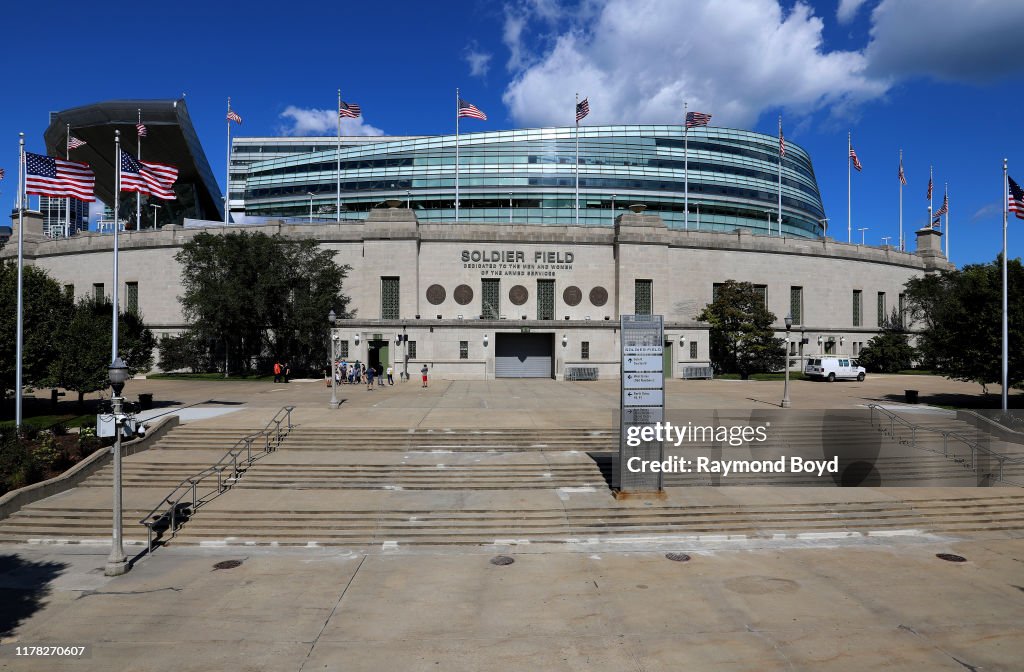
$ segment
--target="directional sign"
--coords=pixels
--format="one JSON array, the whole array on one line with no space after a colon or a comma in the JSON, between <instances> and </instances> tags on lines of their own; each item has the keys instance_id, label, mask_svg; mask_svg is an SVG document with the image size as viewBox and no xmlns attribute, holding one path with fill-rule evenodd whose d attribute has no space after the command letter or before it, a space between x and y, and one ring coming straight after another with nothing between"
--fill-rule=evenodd
<instances>
[{"instance_id":1,"label":"directional sign","mask_svg":"<svg viewBox=\"0 0 1024 672\"><path fill-rule=\"evenodd\" d=\"M663 388L663 374L660 372L644 372L624 373L624 379L623 383L624 389L657 389L659 390Z\"/></svg>"},{"instance_id":2,"label":"directional sign","mask_svg":"<svg viewBox=\"0 0 1024 672\"><path fill-rule=\"evenodd\" d=\"M663 360L661 356L635 355L633 356L627 356L623 358L623 371L628 372L661 371L663 366Z\"/></svg>"},{"instance_id":3,"label":"directional sign","mask_svg":"<svg viewBox=\"0 0 1024 672\"><path fill-rule=\"evenodd\" d=\"M635 424L648 425L663 421L663 409L659 406L631 406L623 409L622 420L624 424L629 425Z\"/></svg>"},{"instance_id":4,"label":"directional sign","mask_svg":"<svg viewBox=\"0 0 1024 672\"><path fill-rule=\"evenodd\" d=\"M638 390L625 390L623 393L624 406L663 406L663 391L660 389L654 390L640 389Z\"/></svg>"},{"instance_id":5,"label":"directional sign","mask_svg":"<svg viewBox=\"0 0 1024 672\"><path fill-rule=\"evenodd\" d=\"M622 355L652 355L660 357L663 355L664 345L624 345L622 349Z\"/></svg>"}]
</instances>

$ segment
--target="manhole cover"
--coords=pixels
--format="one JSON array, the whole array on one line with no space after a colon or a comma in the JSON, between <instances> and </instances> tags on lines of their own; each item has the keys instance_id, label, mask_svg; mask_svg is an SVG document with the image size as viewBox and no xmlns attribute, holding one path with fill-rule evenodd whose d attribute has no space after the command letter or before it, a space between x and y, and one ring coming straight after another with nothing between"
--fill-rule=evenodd
<instances>
[{"instance_id":1,"label":"manhole cover","mask_svg":"<svg viewBox=\"0 0 1024 672\"><path fill-rule=\"evenodd\" d=\"M504 566L509 565L515 562L515 561L512 557L501 555L493 557L490 561L492 565Z\"/></svg>"},{"instance_id":2,"label":"manhole cover","mask_svg":"<svg viewBox=\"0 0 1024 672\"><path fill-rule=\"evenodd\" d=\"M966 558L958 555L946 553L938 553L936 557L943 560L951 562L955 562L959 563L966 562Z\"/></svg>"},{"instance_id":3,"label":"manhole cover","mask_svg":"<svg viewBox=\"0 0 1024 672\"><path fill-rule=\"evenodd\" d=\"M673 553L668 553L664 556L669 560L677 562L686 562L691 559L689 555L684 553L680 553L672 552Z\"/></svg>"},{"instance_id":4,"label":"manhole cover","mask_svg":"<svg viewBox=\"0 0 1024 672\"><path fill-rule=\"evenodd\" d=\"M225 560L217 563L213 565L214 570L218 570L231 569L238 567L242 564L242 560Z\"/></svg>"}]
</instances>

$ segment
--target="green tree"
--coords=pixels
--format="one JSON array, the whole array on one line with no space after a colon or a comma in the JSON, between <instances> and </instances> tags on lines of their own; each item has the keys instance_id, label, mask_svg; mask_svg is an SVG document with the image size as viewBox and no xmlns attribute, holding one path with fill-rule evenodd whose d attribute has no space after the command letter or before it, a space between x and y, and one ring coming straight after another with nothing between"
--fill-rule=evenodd
<instances>
[{"instance_id":1,"label":"green tree","mask_svg":"<svg viewBox=\"0 0 1024 672\"><path fill-rule=\"evenodd\" d=\"M72 299L62 291L60 285L43 271L27 264L23 270L23 384L27 386L41 386L47 384L50 364L58 353L58 341L56 337L63 329L72 306ZM15 261L0 262L0 335L0 383L3 387L3 396L14 390L16 375L17 266Z\"/></svg>"},{"instance_id":2,"label":"green tree","mask_svg":"<svg viewBox=\"0 0 1024 672\"><path fill-rule=\"evenodd\" d=\"M274 358L288 359L293 372L320 370L328 347L326 315L332 308L340 318L350 317L347 308L349 300L342 292L343 282L350 267L335 264L334 251L320 249L315 239L289 240L282 236L243 232L222 235L199 233L175 257L181 265L185 291L180 300L190 328L191 351L197 356L190 366L202 365L205 358L223 365L224 372L249 373L267 368Z\"/></svg>"},{"instance_id":3,"label":"green tree","mask_svg":"<svg viewBox=\"0 0 1024 672\"><path fill-rule=\"evenodd\" d=\"M911 368L917 355L915 348L909 344L909 335L903 318L895 307L888 319L884 320L881 333L872 338L862 350L858 358L861 365L870 372L894 373Z\"/></svg>"},{"instance_id":4,"label":"green tree","mask_svg":"<svg viewBox=\"0 0 1024 672\"><path fill-rule=\"evenodd\" d=\"M712 364L719 373L738 373L745 380L753 373L777 370L783 367L785 362L784 340L774 336L775 315L766 309L763 295L751 283L729 280L719 286L715 300L706 306L696 319L710 323L710 349Z\"/></svg>"},{"instance_id":5,"label":"green tree","mask_svg":"<svg viewBox=\"0 0 1024 672\"><path fill-rule=\"evenodd\" d=\"M78 392L78 403L82 403L84 394L108 388L108 368L111 362L112 306L110 302L85 298L75 304L70 319L58 337L60 351L51 364L49 381L66 389ZM152 353L155 346L155 339L149 329L144 326L141 316L131 312L124 312L119 315L118 339L120 356L125 362L132 374L150 369L152 364Z\"/></svg>"},{"instance_id":6,"label":"green tree","mask_svg":"<svg viewBox=\"0 0 1024 672\"><path fill-rule=\"evenodd\" d=\"M1001 382L1002 314L1002 261L1000 256L993 263L969 265L958 270L944 271L910 279L906 285L906 298L910 317L923 328L917 344L924 365L951 379L976 382L984 386ZM1024 340L1024 271L1019 258L1008 261L1009 381L1011 387L1020 387L1024 381L1021 344Z\"/></svg>"}]
</instances>

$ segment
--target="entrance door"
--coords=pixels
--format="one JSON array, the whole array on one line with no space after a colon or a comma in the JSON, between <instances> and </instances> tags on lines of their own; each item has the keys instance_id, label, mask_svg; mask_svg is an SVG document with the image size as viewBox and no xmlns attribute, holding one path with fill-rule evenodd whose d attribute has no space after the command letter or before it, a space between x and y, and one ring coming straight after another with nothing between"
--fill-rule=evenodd
<instances>
[{"instance_id":1,"label":"entrance door","mask_svg":"<svg viewBox=\"0 0 1024 672\"><path fill-rule=\"evenodd\" d=\"M495 377L500 378L552 378L554 374L553 355L554 334L512 333L496 333L495 338Z\"/></svg>"},{"instance_id":2,"label":"entrance door","mask_svg":"<svg viewBox=\"0 0 1024 672\"><path fill-rule=\"evenodd\" d=\"M370 340L368 343L368 359L367 364L377 370L386 370L389 363L389 341L385 340Z\"/></svg>"},{"instance_id":3,"label":"entrance door","mask_svg":"<svg viewBox=\"0 0 1024 672\"><path fill-rule=\"evenodd\" d=\"M672 354L672 343L669 341L665 341L663 352L663 376L668 379L672 378L672 365L673 361Z\"/></svg>"}]
</instances>

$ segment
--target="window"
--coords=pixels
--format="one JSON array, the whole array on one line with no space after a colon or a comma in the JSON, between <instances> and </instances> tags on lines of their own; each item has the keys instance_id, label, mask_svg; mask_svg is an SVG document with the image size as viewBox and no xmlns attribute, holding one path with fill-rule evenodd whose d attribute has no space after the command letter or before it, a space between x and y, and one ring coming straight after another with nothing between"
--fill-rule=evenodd
<instances>
[{"instance_id":1,"label":"window","mask_svg":"<svg viewBox=\"0 0 1024 672\"><path fill-rule=\"evenodd\" d=\"M338 347L338 357L346 359L349 357L349 340L340 340Z\"/></svg>"},{"instance_id":2,"label":"window","mask_svg":"<svg viewBox=\"0 0 1024 672\"><path fill-rule=\"evenodd\" d=\"M104 300L104 285L101 283L94 283L93 286L93 297L96 302L102 303Z\"/></svg>"},{"instance_id":3,"label":"window","mask_svg":"<svg viewBox=\"0 0 1024 672\"><path fill-rule=\"evenodd\" d=\"M75 293L73 284L66 284L63 288L66 296L73 299Z\"/></svg>"},{"instance_id":4,"label":"window","mask_svg":"<svg viewBox=\"0 0 1024 672\"><path fill-rule=\"evenodd\" d=\"M410 340L408 343L408 355L410 359L415 359L417 356L416 341Z\"/></svg>"},{"instance_id":5,"label":"window","mask_svg":"<svg viewBox=\"0 0 1024 672\"><path fill-rule=\"evenodd\" d=\"M541 279L537 281L537 320L551 320L555 319L554 312L554 280L547 280Z\"/></svg>"},{"instance_id":6,"label":"window","mask_svg":"<svg viewBox=\"0 0 1024 672\"><path fill-rule=\"evenodd\" d=\"M485 319L498 319L500 314L500 280L496 278L486 278L482 280L482 297L481 316Z\"/></svg>"},{"instance_id":7,"label":"window","mask_svg":"<svg viewBox=\"0 0 1024 672\"><path fill-rule=\"evenodd\" d=\"M128 282L126 285L126 311L136 315L139 315L138 294L138 282Z\"/></svg>"},{"instance_id":8,"label":"window","mask_svg":"<svg viewBox=\"0 0 1024 672\"><path fill-rule=\"evenodd\" d=\"M720 293L720 289L723 285L723 283L713 283L712 294L712 303L716 302Z\"/></svg>"},{"instance_id":9,"label":"window","mask_svg":"<svg viewBox=\"0 0 1024 672\"><path fill-rule=\"evenodd\" d=\"M760 299L763 306L767 309L767 285L753 285L754 292L758 295Z\"/></svg>"},{"instance_id":10,"label":"window","mask_svg":"<svg viewBox=\"0 0 1024 672\"><path fill-rule=\"evenodd\" d=\"M902 292L898 296L898 305L899 317L901 326L906 327L906 313L905 296Z\"/></svg>"},{"instance_id":11,"label":"window","mask_svg":"<svg viewBox=\"0 0 1024 672\"><path fill-rule=\"evenodd\" d=\"M793 286L790 290L790 314L794 324L798 325L803 324L802 308L803 300L803 288Z\"/></svg>"},{"instance_id":12,"label":"window","mask_svg":"<svg viewBox=\"0 0 1024 672\"><path fill-rule=\"evenodd\" d=\"M861 326L862 318L862 290L853 290L852 299L852 326Z\"/></svg>"},{"instance_id":13,"label":"window","mask_svg":"<svg viewBox=\"0 0 1024 672\"><path fill-rule=\"evenodd\" d=\"M825 354L830 355L835 354L835 348L836 344L834 340L830 340L825 342Z\"/></svg>"},{"instance_id":14,"label":"window","mask_svg":"<svg viewBox=\"0 0 1024 672\"><path fill-rule=\"evenodd\" d=\"M652 287L653 281L648 279L637 279L635 282L635 314L640 315L652 315Z\"/></svg>"},{"instance_id":15,"label":"window","mask_svg":"<svg viewBox=\"0 0 1024 672\"><path fill-rule=\"evenodd\" d=\"M468 359L468 341L460 341L459 348L459 359Z\"/></svg>"},{"instance_id":16,"label":"window","mask_svg":"<svg viewBox=\"0 0 1024 672\"><path fill-rule=\"evenodd\" d=\"M698 344L695 340L690 342L690 359L695 360L698 356Z\"/></svg>"},{"instance_id":17,"label":"window","mask_svg":"<svg viewBox=\"0 0 1024 672\"><path fill-rule=\"evenodd\" d=\"M400 279L397 277L381 277L381 319L399 319L399 297Z\"/></svg>"},{"instance_id":18,"label":"window","mask_svg":"<svg viewBox=\"0 0 1024 672\"><path fill-rule=\"evenodd\" d=\"M880 327L884 326L886 318L886 296L884 292L878 292L877 297L877 325Z\"/></svg>"},{"instance_id":19,"label":"window","mask_svg":"<svg viewBox=\"0 0 1024 672\"><path fill-rule=\"evenodd\" d=\"M590 356L590 345L589 341L581 341L581 352L580 356L582 360L589 360Z\"/></svg>"}]
</instances>

